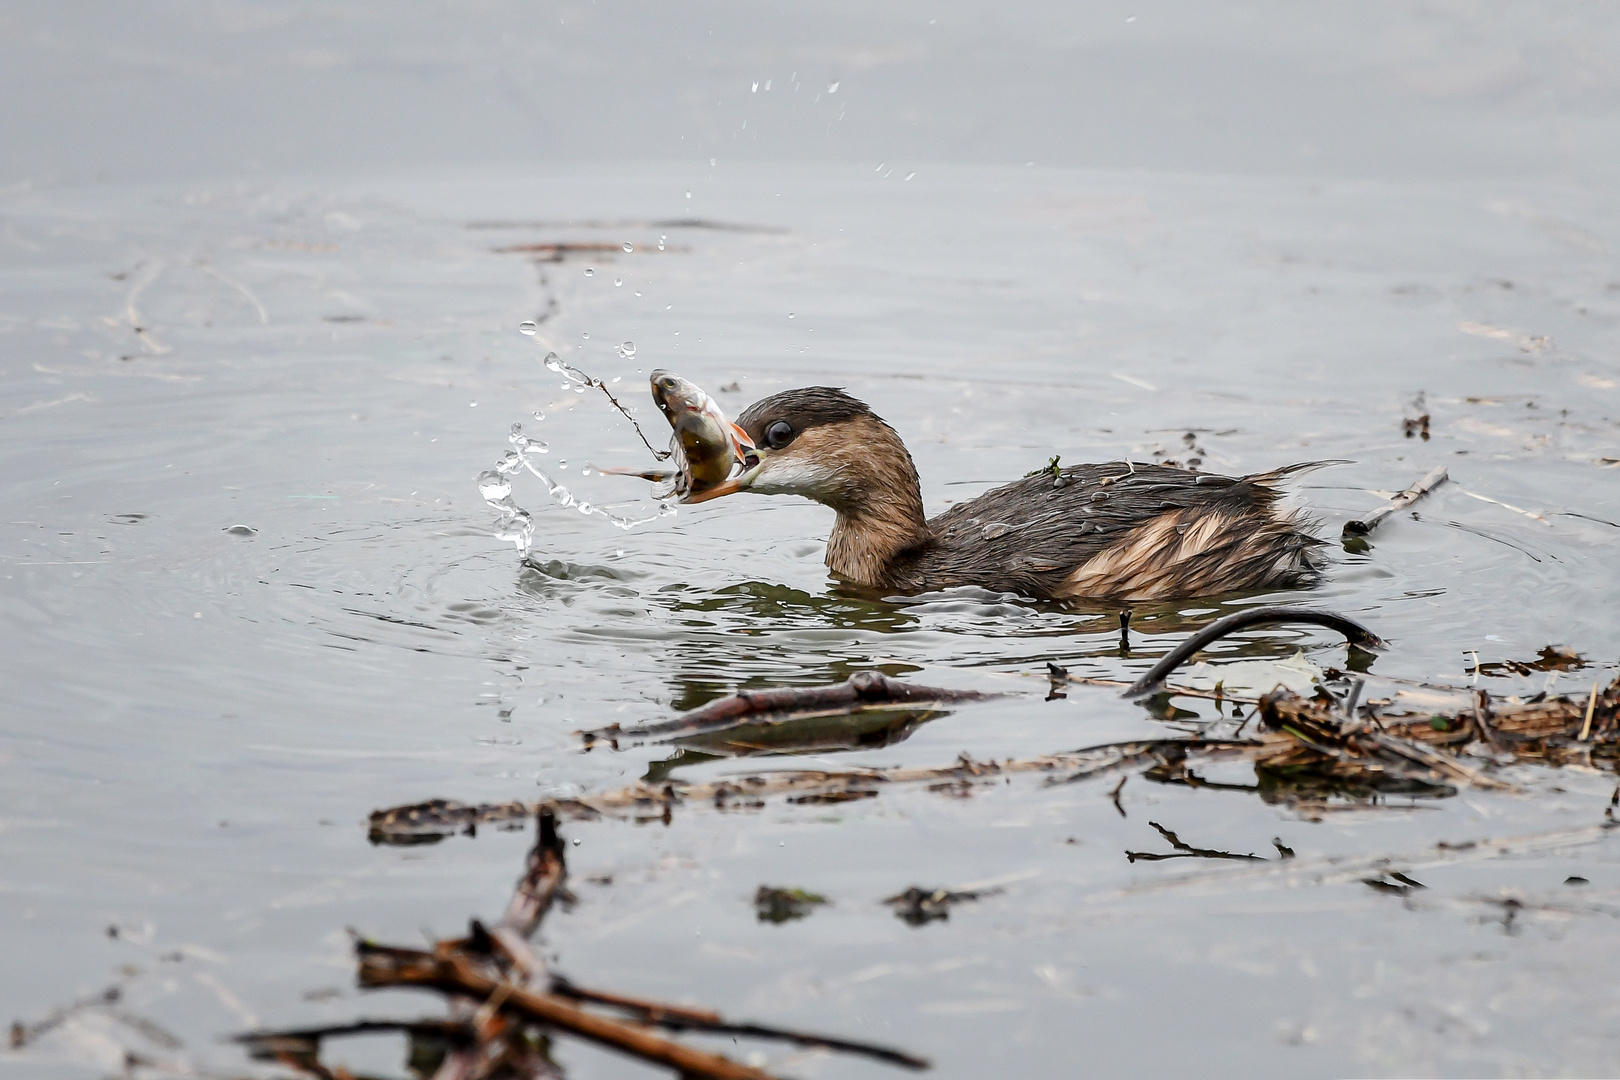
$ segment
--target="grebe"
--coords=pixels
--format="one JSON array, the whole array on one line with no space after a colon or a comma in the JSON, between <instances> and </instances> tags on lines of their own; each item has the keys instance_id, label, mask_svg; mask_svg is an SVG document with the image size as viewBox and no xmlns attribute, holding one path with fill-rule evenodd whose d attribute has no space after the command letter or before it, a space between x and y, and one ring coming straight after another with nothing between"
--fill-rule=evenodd
<instances>
[{"instance_id":1,"label":"grebe","mask_svg":"<svg viewBox=\"0 0 1620 1080\"><path fill-rule=\"evenodd\" d=\"M899 435L864 403L835 387L809 387L775 394L748 407L736 421L752 442L741 472L719 484L687 495L686 502L700 502L738 492L801 495L836 511L825 562L841 578L868 589L907 594L973 585L1042 599L1126 601L1165 600L1229 592L1313 586L1322 576L1313 556L1323 543L1308 533L1309 521L1281 507L1277 480L1323 463L1311 463L1235 478L1152 464L1121 462L1051 468L980 495L929 520L925 516L917 470Z\"/></svg>"}]
</instances>

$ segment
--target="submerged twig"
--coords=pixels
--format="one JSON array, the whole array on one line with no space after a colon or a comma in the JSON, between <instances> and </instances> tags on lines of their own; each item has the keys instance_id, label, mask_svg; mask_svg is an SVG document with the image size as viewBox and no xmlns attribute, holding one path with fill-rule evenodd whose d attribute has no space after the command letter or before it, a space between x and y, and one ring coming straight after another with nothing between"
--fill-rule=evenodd
<instances>
[{"instance_id":1,"label":"submerged twig","mask_svg":"<svg viewBox=\"0 0 1620 1080\"><path fill-rule=\"evenodd\" d=\"M1364 536L1372 532L1385 518L1410 506L1435 488L1446 482L1448 475L1445 466L1437 466L1421 479L1395 496L1391 501L1363 518L1346 522L1342 531L1345 536Z\"/></svg>"},{"instance_id":2,"label":"submerged twig","mask_svg":"<svg viewBox=\"0 0 1620 1080\"><path fill-rule=\"evenodd\" d=\"M1351 619L1331 612L1282 606L1267 606L1247 609L1219 619L1192 635L1158 661L1152 668L1128 688L1122 696L1133 699L1157 692L1171 672L1213 642L1232 633L1259 624L1298 623L1324 626L1343 634L1352 644L1365 649L1384 648L1385 642L1365 627Z\"/></svg>"},{"instance_id":3,"label":"submerged twig","mask_svg":"<svg viewBox=\"0 0 1620 1080\"><path fill-rule=\"evenodd\" d=\"M588 745L598 740L666 738L677 736L704 734L747 723L765 723L819 716L849 715L868 709L899 704L915 708L951 702L988 700L1005 695L977 691L944 689L910 684L875 672L859 672L838 685L812 688L788 688L757 692L743 691L693 710L672 721L625 727L615 724L605 728L578 732Z\"/></svg>"}]
</instances>

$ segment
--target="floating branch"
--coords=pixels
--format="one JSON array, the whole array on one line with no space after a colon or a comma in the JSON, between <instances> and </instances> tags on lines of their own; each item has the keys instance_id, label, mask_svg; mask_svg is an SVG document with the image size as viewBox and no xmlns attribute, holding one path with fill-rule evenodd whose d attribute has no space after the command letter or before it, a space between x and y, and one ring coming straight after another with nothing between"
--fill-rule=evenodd
<instances>
[{"instance_id":1,"label":"floating branch","mask_svg":"<svg viewBox=\"0 0 1620 1080\"><path fill-rule=\"evenodd\" d=\"M322 1039L379 1031L403 1031L410 1037L413 1069L439 1077L542 1080L560 1075L549 1056L545 1036L561 1033L579 1037L697 1080L773 1080L765 1071L664 1038L651 1027L773 1040L855 1054L913 1069L929 1068L927 1060L883 1046L760 1024L727 1022L718 1013L582 987L549 972L528 941L555 900L566 895L566 869L554 806L542 803L537 812L537 837L502 920L491 928L473 919L467 938L439 941L429 950L393 947L362 940L356 943L359 985L368 988L414 987L440 991L452 1005L450 1018L411 1021L365 1020L329 1027L247 1033L237 1037L258 1058L277 1061L323 1080L336 1076L319 1061ZM627 1018L609 1016L584 1008L588 1003L630 1014Z\"/></svg>"},{"instance_id":2,"label":"floating branch","mask_svg":"<svg viewBox=\"0 0 1620 1080\"><path fill-rule=\"evenodd\" d=\"M1344 536L1365 536L1372 532L1385 518L1410 506L1434 489L1447 481L1448 475L1445 466L1437 466L1421 479L1395 496L1391 501L1363 518L1346 522L1342 531ZM1426 416L1424 416L1424 437L1428 438Z\"/></svg>"},{"instance_id":3,"label":"floating branch","mask_svg":"<svg viewBox=\"0 0 1620 1080\"><path fill-rule=\"evenodd\" d=\"M1126 690L1122 696L1133 699L1159 692L1169 674L1214 641L1254 625L1286 623L1320 625L1342 633L1351 644L1364 649L1383 649L1387 644L1360 623L1332 612L1279 606L1265 606L1237 612L1215 621L1188 638L1158 661L1153 667Z\"/></svg>"},{"instance_id":4,"label":"floating branch","mask_svg":"<svg viewBox=\"0 0 1620 1080\"><path fill-rule=\"evenodd\" d=\"M757 692L742 691L689 712L673 721L625 727L615 724L605 728L579 732L588 746L598 740L662 739L710 733L745 724L771 724L815 717L848 715L879 708L903 706L913 709L947 703L986 700L1006 695L975 691L946 689L914 685L873 672L859 672L841 684L815 688L788 688Z\"/></svg>"}]
</instances>

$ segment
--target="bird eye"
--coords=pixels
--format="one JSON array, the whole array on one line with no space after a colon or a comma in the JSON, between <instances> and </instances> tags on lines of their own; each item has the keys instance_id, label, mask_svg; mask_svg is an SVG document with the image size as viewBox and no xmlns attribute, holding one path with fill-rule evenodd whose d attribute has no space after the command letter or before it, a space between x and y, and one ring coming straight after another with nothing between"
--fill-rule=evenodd
<instances>
[{"instance_id":1,"label":"bird eye","mask_svg":"<svg viewBox=\"0 0 1620 1080\"><path fill-rule=\"evenodd\" d=\"M794 438L794 431L791 424L784 420L779 420L769 425L765 432L765 440L768 446L773 449L779 449L787 445Z\"/></svg>"}]
</instances>

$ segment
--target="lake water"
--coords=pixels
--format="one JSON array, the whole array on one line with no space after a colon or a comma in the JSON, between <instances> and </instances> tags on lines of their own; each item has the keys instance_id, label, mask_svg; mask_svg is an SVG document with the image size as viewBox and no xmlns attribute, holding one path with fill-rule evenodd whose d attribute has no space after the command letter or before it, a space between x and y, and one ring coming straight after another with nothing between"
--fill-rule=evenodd
<instances>
[{"instance_id":1,"label":"lake water","mask_svg":"<svg viewBox=\"0 0 1620 1080\"><path fill-rule=\"evenodd\" d=\"M731 497L626 530L550 503L537 479L519 473L513 493L538 526L529 562L502 540L475 484L520 422L577 497L639 516L656 507L642 481L580 472L651 459L599 393L575 394L540 362L549 349L613 385L659 435L645 373L666 366L703 385L731 416L766 393L811 383L846 386L898 429L916 457L930 514L1047 463L1185 457L1191 432L1209 471L1249 473L1300 460L1346 459L1298 483L1325 536L1439 464L1454 481L1335 561L1321 590L1262 598L1338 609L1391 641L1374 674L1466 686L1470 668L1565 644L1591 662L1552 687L1583 694L1620 661L1620 214L1609 186L1585 174L1344 179L1081 165L727 162L617 162L397 167L316 175L18 184L0 191L0 621L8 702L0 714L0 1017L30 1021L124 977L123 1007L174 1034L179 1048L97 1011L0 1060L0 1076L98 1077L122 1069L126 1050L214 1075L270 1074L221 1038L240 1029L435 1013L432 998L356 991L347 929L407 944L501 910L531 835L496 829L415 848L370 845L368 811L439 796L473 802L607 791L667 770L668 745L582 750L577 729L663 719L737 689L831 684L861 670L1019 696L956 708L888 747L678 764L673 776L699 781L765 768L930 765L1041 754L1181 730L1097 687L1047 701L1047 661L1083 675L1133 679L1220 600L1142 610L1125 658L1111 610L1068 611L971 593L889 604L841 596L821 563L831 512L791 498ZM1611 772L1514 767L1523 789L1314 814L1240 789L1192 788L1111 777L1053 787L1028 777L954 796L902 787L852 804L678 809L670 823L567 822L577 907L547 917L543 951L580 983L716 1007L727 1015L884 1041L934 1058L936 1075L1591 1075L1620 1073L1620 839L1508 843L1452 859L1435 847L1598 826L1617 783ZM1345 664L1345 645L1326 631L1277 629L1226 643L1212 655ZM1002 890L915 929L880 902L912 885ZM751 899L759 884L809 888L832 904L781 926L756 920ZM771 1067L805 1077L878 1076L881 1065L765 1047ZM563 1041L556 1057L578 1079L650 1075L643 1066ZM1125 852L1169 852L1153 822L1191 845L1296 862L1129 861ZM1387 857L1428 888L1394 896L1335 868ZM328 1060L402 1076L398 1039L336 1046ZM1541 691L1540 674L1479 680L1495 694ZM1250 786L1252 770L1230 765L1204 779ZM1425 412L1432 437L1407 437L1402 422Z\"/></svg>"}]
</instances>

